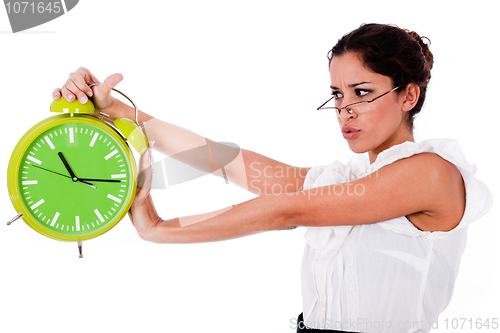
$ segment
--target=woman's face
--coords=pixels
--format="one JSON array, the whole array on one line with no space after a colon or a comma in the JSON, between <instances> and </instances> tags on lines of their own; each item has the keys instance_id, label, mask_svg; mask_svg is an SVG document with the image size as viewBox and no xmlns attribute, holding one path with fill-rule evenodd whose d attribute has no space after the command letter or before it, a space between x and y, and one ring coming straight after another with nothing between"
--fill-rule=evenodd
<instances>
[{"instance_id":1,"label":"woman's face","mask_svg":"<svg viewBox=\"0 0 500 333\"><path fill-rule=\"evenodd\" d=\"M378 153L392 146L409 140L413 141L413 136L406 123L406 118L403 106L405 98L405 93L398 94L396 90L370 103L371 110L358 115L354 113L350 114L345 109L341 110L341 115L338 119L342 133L352 151L358 153L371 152L375 158ZM356 53L349 52L342 55L333 57L330 66L331 84L332 92L337 98L337 106L342 107L357 102L371 100L394 88L392 81L389 77L374 72L366 67Z\"/></svg>"}]
</instances>

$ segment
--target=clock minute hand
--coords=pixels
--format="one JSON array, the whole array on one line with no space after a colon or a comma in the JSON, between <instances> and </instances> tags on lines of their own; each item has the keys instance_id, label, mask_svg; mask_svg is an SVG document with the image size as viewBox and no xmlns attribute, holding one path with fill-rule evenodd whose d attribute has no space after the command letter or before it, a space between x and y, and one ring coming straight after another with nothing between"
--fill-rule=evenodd
<instances>
[{"instance_id":1,"label":"clock minute hand","mask_svg":"<svg viewBox=\"0 0 500 333\"><path fill-rule=\"evenodd\" d=\"M83 178L79 178L79 180L87 181L100 182L121 182L121 180L113 179L99 179Z\"/></svg>"}]
</instances>

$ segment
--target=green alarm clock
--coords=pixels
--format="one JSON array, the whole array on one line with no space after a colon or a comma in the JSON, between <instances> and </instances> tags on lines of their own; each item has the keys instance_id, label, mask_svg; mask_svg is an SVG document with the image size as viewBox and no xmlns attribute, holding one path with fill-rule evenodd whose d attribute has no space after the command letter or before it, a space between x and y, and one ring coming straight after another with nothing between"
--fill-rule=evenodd
<instances>
[{"instance_id":1,"label":"green alarm clock","mask_svg":"<svg viewBox=\"0 0 500 333\"><path fill-rule=\"evenodd\" d=\"M91 101L83 105L79 101L68 102L63 98L53 101L50 111L62 113L48 118L35 125L25 133L16 146L11 156L8 168L8 189L12 203L18 214L7 225L20 218L29 226L40 234L56 240L65 241L76 241L82 258L82 241L97 237L112 229L128 212L135 196L137 181L137 168L129 143L142 155L147 149L147 139L137 121L137 108L131 99L116 89L112 89L123 95L133 104L136 111L136 122L126 118L119 118L113 122L116 128L101 119L88 115L94 113L94 107Z\"/></svg>"}]
</instances>

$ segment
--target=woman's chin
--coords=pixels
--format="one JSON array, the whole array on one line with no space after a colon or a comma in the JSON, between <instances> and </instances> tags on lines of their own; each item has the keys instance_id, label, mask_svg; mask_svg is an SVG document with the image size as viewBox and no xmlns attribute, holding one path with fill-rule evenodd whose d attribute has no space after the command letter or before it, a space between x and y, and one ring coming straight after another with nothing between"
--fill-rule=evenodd
<instances>
[{"instance_id":1,"label":"woman's chin","mask_svg":"<svg viewBox=\"0 0 500 333\"><path fill-rule=\"evenodd\" d=\"M365 153L370 150L368 146L365 144L360 143L362 142L357 142L354 140L348 140L348 143L349 147L354 153L359 154Z\"/></svg>"}]
</instances>

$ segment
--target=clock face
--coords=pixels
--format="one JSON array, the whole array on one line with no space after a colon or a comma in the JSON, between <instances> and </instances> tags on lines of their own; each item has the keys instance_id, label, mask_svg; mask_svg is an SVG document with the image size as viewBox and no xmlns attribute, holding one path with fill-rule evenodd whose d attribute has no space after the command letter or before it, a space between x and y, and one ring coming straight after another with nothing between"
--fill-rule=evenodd
<instances>
[{"instance_id":1,"label":"clock face","mask_svg":"<svg viewBox=\"0 0 500 333\"><path fill-rule=\"evenodd\" d=\"M135 191L135 164L131 165L133 158L124 141L106 123L96 127L97 118L84 122L79 121L83 116L68 117L65 122L53 126L49 125L40 132L33 136L18 164L18 174L17 179L20 198L31 219L38 223L36 230L43 233L46 229L53 238L64 240L86 239L95 237L108 230L121 220L128 210Z\"/></svg>"}]
</instances>

